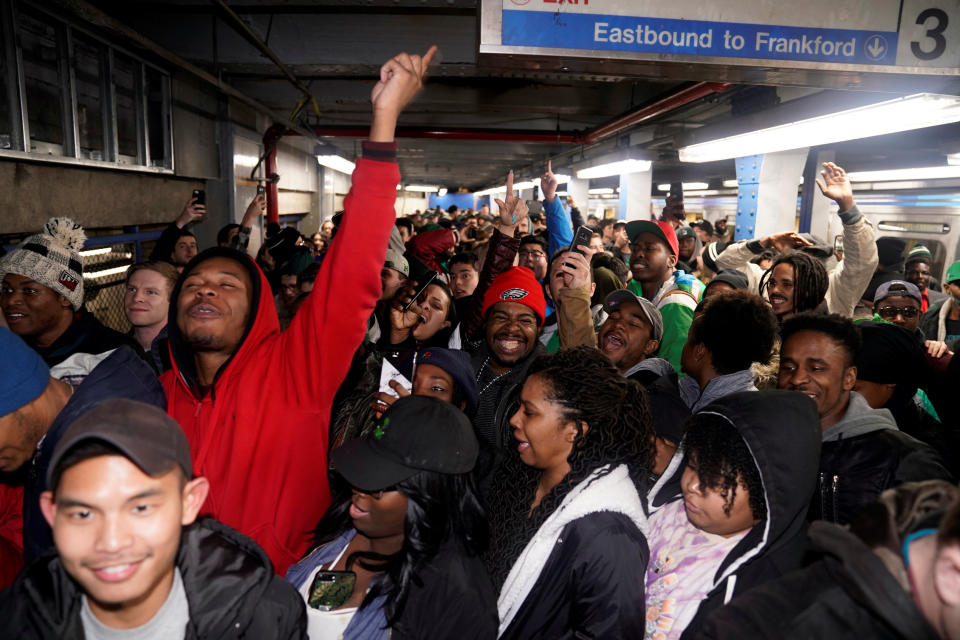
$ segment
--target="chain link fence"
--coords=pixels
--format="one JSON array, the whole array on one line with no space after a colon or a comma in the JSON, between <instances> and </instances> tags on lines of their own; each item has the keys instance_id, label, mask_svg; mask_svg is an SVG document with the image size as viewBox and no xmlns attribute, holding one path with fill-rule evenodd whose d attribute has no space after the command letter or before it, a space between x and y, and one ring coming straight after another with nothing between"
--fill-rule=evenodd
<instances>
[{"instance_id":1,"label":"chain link fence","mask_svg":"<svg viewBox=\"0 0 960 640\"><path fill-rule=\"evenodd\" d=\"M113 329L125 333L131 328L124 311L124 301L126 272L135 262L135 248L133 242L124 242L82 250L84 280L85 302L87 309L95 315L100 322Z\"/></svg>"}]
</instances>

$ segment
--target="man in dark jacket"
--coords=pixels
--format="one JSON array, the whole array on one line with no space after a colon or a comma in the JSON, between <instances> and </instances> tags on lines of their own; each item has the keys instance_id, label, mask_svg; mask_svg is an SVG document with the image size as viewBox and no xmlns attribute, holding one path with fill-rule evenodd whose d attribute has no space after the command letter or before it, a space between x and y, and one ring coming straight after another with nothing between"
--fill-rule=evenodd
<instances>
[{"instance_id":1,"label":"man in dark jacket","mask_svg":"<svg viewBox=\"0 0 960 640\"><path fill-rule=\"evenodd\" d=\"M7 330L0 328L0 353L4 354L0 370L4 400L0 405L0 472L26 471L20 491L22 498L22 543L25 559L28 563L53 545L48 526L39 510L39 495L46 490L46 475L54 448L69 424L106 398L134 398L161 408L167 406L163 390L152 369L133 350L126 347L117 349L95 367L76 388L52 376L44 362L21 340ZM4 501L17 499L17 494L3 496ZM9 518L16 516L11 509Z\"/></svg>"},{"instance_id":2,"label":"man in dark jacket","mask_svg":"<svg viewBox=\"0 0 960 640\"><path fill-rule=\"evenodd\" d=\"M856 361L861 347L861 335L853 321L836 314L825 315L808 312L789 319L783 326L778 387L808 394L817 404L823 441L820 465L819 490L811 503L810 520L823 519L842 524L847 523L860 508L875 501L882 491L906 482L933 479L954 480L939 455L932 448L899 430L891 413L885 409L872 409L862 395L853 390L857 377Z\"/></svg>"},{"instance_id":3,"label":"man in dark jacket","mask_svg":"<svg viewBox=\"0 0 960 640\"><path fill-rule=\"evenodd\" d=\"M947 296L943 292L930 289L931 279L931 273L932 255L928 248L921 244L917 244L908 253L905 260L905 280L915 285L921 293L921 312L926 312L931 305L944 300Z\"/></svg>"},{"instance_id":4,"label":"man in dark jacket","mask_svg":"<svg viewBox=\"0 0 960 640\"><path fill-rule=\"evenodd\" d=\"M206 478L193 476L189 445L180 427L158 407L130 400L108 400L72 423L55 448L46 477L49 488L39 499L45 518L52 528L57 547L29 566L0 597L0 614L20 638L130 637L291 639L306 638L304 605L292 587L274 574L267 556L251 540L212 520L196 520L209 488Z\"/></svg>"},{"instance_id":5,"label":"man in dark jacket","mask_svg":"<svg viewBox=\"0 0 960 640\"><path fill-rule=\"evenodd\" d=\"M920 321L920 328L928 339L947 343L955 349L955 344L960 338L960 260L950 265L946 273L943 286L947 296L939 302L931 302L929 309L925 312Z\"/></svg>"},{"instance_id":6,"label":"man in dark jacket","mask_svg":"<svg viewBox=\"0 0 960 640\"><path fill-rule=\"evenodd\" d=\"M960 493L956 487L939 480L907 484L887 492L847 529L824 522L814 522L809 529L810 543L819 559L811 565L744 594L710 615L696 639L742 639L796 640L809 638L899 640L943 640L960 637L960 591L957 586L960 576Z\"/></svg>"},{"instance_id":7,"label":"man in dark jacket","mask_svg":"<svg viewBox=\"0 0 960 640\"><path fill-rule=\"evenodd\" d=\"M29 237L0 261L0 304L8 327L39 353L50 367L77 353L100 355L122 345L137 346L133 339L106 327L85 309L82 257L79 252L83 248L86 237L81 226L66 218L52 218L46 223L42 232Z\"/></svg>"}]
</instances>

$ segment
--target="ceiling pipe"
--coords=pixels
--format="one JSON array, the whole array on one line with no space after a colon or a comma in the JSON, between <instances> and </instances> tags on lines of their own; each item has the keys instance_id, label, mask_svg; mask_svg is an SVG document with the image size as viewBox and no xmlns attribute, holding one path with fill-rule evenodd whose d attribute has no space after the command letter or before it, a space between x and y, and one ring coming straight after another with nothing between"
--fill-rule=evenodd
<instances>
[{"instance_id":1,"label":"ceiling pipe","mask_svg":"<svg viewBox=\"0 0 960 640\"><path fill-rule=\"evenodd\" d=\"M577 142L581 144L592 144L606 138L614 135L634 126L707 96L728 90L733 85L729 83L720 83L700 82L673 92L638 109L592 129L586 132Z\"/></svg>"},{"instance_id":2,"label":"ceiling pipe","mask_svg":"<svg viewBox=\"0 0 960 640\"><path fill-rule=\"evenodd\" d=\"M402 138L450 140L468 140L541 143L576 143L577 134L571 133L557 133L526 131L505 131L470 129L462 128L444 129L409 127L399 127L395 133L395 137ZM319 136L342 137L366 137L369 133L369 127L361 127L313 127L313 132Z\"/></svg>"},{"instance_id":3,"label":"ceiling pipe","mask_svg":"<svg viewBox=\"0 0 960 640\"><path fill-rule=\"evenodd\" d=\"M282 136L292 134L287 128L279 124L273 124L265 133L263 137L263 144L266 151L264 158L264 167L265 175L271 176L277 173L277 145ZM276 180L268 180L265 186L267 217L267 223L279 223L278 186Z\"/></svg>"}]
</instances>

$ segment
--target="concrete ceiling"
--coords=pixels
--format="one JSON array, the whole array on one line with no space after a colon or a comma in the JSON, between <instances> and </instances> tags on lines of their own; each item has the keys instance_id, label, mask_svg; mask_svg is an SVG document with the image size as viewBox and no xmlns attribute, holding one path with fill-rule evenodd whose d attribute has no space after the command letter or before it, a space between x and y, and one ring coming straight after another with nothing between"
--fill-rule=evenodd
<instances>
[{"instance_id":1,"label":"concrete ceiling","mask_svg":"<svg viewBox=\"0 0 960 640\"><path fill-rule=\"evenodd\" d=\"M400 163L405 181L474 189L499 183L509 167L531 177L548 158L571 159L596 154L625 144L646 146L659 158L655 165L654 183L678 179L714 180L733 177L733 161L685 166L676 160L675 140L698 127L724 123L818 91L816 77L786 77L778 88L739 84L697 100L593 144L575 143L572 139L698 81L713 81L709 68L695 65L620 65L606 73L562 61L535 64L477 57L478 0L227 0L228 9L208 0L55 0L62 5L79 5L86 2L280 114L290 114L306 89L317 101L319 115L309 106L300 111L300 124L327 130L366 127L370 121L369 96L382 62L399 51L421 52L435 42L441 51L426 88L403 115L399 127L433 131L476 132L503 140L400 138ZM846 145L837 159L856 165L878 166L901 161L907 143L913 156L934 157L960 137L956 127L943 128ZM275 63L251 44L252 32L295 77L299 89ZM352 157L358 152L358 137L340 136L327 139ZM819 99L827 104L832 96L825 92ZM836 86L824 80L822 87Z\"/></svg>"}]
</instances>

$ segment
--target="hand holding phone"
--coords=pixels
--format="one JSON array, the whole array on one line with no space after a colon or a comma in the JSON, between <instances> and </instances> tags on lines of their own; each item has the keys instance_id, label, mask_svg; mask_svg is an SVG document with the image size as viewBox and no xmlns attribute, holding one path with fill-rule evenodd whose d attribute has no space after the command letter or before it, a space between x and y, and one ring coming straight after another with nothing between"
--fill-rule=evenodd
<instances>
[{"instance_id":1,"label":"hand holding phone","mask_svg":"<svg viewBox=\"0 0 960 640\"><path fill-rule=\"evenodd\" d=\"M588 227L584 226L580 226L577 230L568 250L570 251L574 251L582 255L586 255L583 251L578 248L580 246L589 247L594 231Z\"/></svg>"}]
</instances>

